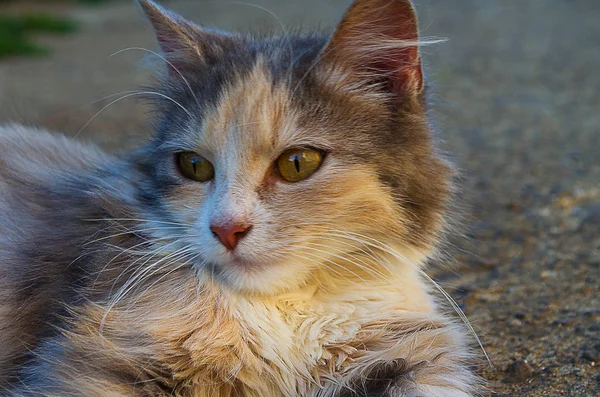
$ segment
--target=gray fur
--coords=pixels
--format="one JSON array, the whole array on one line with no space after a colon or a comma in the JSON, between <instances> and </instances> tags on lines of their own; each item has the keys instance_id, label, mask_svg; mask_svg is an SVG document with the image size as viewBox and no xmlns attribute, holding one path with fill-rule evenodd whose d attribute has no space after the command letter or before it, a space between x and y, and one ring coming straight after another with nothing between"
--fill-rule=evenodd
<instances>
[{"instance_id":1,"label":"gray fur","mask_svg":"<svg viewBox=\"0 0 600 397\"><path fill-rule=\"evenodd\" d=\"M296 116L298 129L330 143L331 156L325 158L324 169L333 163L331 176L317 175L315 185L254 186L244 192L257 197L255 206L276 216L257 225L271 232L269 241L294 241L300 234L302 220L320 221L333 201L346 200L337 190L330 198L323 192L335 185L336 172L370 169L378 201L351 203L355 206L337 212L355 231L429 255L439 240L450 189L450 168L435 150L426 117L424 92L403 92L400 83L383 73L368 73L344 62L343 54L326 58L329 36L309 35L280 38L259 38L211 33L176 17L175 33L170 20L150 1L141 1L154 24L165 56L172 63L157 90L165 100L158 101L155 139L137 150L117 157L58 135L14 125L0 127L0 353L0 386L11 390L6 396L81 396L73 380L91 379L87 386L100 382L115 396L192 396L176 372L190 369L167 364L179 356L162 357L163 361L148 358L165 346L141 332L126 330L127 338L107 342L126 345L133 356L112 356L101 349L82 347L83 333L76 327L85 325L84 312L97 305L109 312L124 287L130 295L145 295L154 288L194 285L199 272L213 269L212 276L222 283L220 269L201 255L206 247L194 243L203 220L182 227L187 216L197 216L211 188L187 180L176 170L175 154L194 149L206 123L205 117L220 104L227 92L262 67L273 92L282 87L289 91L290 112ZM419 370L399 360L367 370L373 381L344 380L356 391L343 391L339 396L403 395L408 372ZM375 203L392 201L394 214L403 214L403 219L390 219L388 227L372 223L369 217L380 209ZM135 283L140 272L158 263L157 254L167 256L187 245L194 249ZM476 379L460 362L456 364L456 396L466 396ZM339 72L361 76L359 91L338 87ZM87 319L95 335L100 339L102 321ZM183 292L175 291L171 296L175 306ZM461 359L470 356L467 349L455 355ZM463 340L452 333L449 344ZM440 329L452 328L448 322L440 321ZM412 10L409 2L400 2L405 10ZM195 52L183 44L196 43ZM185 34L174 42L172 34ZM245 152L253 148L232 148Z\"/></svg>"}]
</instances>

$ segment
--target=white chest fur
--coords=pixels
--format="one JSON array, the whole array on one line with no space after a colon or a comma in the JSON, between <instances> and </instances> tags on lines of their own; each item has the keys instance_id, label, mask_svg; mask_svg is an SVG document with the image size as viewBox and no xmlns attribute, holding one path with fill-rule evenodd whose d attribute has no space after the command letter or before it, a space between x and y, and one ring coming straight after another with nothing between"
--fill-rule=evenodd
<instances>
[{"instance_id":1,"label":"white chest fur","mask_svg":"<svg viewBox=\"0 0 600 397\"><path fill-rule=\"evenodd\" d=\"M392 341L395 335L384 335L392 331L387 325L402 323L412 323L415 317L423 318L433 311L433 303L422 282L413 271L407 271L383 282L340 286L336 288L308 287L300 291L272 297L245 297L237 295L229 295L213 301L222 313L217 315L220 320L210 325L212 340L206 338L207 334L203 333L197 345L187 344L190 349L199 348L199 356L218 358L210 364L202 357L200 365L212 367L211 372L223 382L231 381L237 394L248 396L288 396L309 395L319 390L328 382L340 382L346 372L351 372L357 357L367 357L365 351L374 339ZM200 387L193 396L216 395L219 389ZM227 346L232 351L223 358L223 346ZM215 349L215 355L210 354L209 349Z\"/></svg>"}]
</instances>

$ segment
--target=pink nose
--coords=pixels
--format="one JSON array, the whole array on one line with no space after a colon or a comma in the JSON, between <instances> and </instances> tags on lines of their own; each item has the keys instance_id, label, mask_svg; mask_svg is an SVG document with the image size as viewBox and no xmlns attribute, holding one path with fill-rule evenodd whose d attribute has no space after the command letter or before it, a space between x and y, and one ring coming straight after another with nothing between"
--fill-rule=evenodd
<instances>
[{"instance_id":1,"label":"pink nose","mask_svg":"<svg viewBox=\"0 0 600 397\"><path fill-rule=\"evenodd\" d=\"M210 228L211 232L215 235L226 248L230 250L234 250L239 242L243 237L247 235L252 226L248 224L244 223L228 223L230 224L220 225L211 224Z\"/></svg>"}]
</instances>

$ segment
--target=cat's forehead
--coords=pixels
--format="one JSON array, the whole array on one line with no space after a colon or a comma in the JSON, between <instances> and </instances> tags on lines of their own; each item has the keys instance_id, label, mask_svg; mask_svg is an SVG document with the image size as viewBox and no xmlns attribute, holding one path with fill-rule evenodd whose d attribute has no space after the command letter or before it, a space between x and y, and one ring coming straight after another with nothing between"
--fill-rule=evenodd
<instances>
[{"instance_id":1,"label":"cat's forehead","mask_svg":"<svg viewBox=\"0 0 600 397\"><path fill-rule=\"evenodd\" d=\"M262 153L269 153L293 144L294 139L299 137L299 132L296 121L296 113L290 105L290 96L289 87L281 82L277 82L266 66L266 61L259 57L253 67L249 72L239 76L223 87L217 101L204 113L198 145L216 154L228 154L233 150L240 149L240 156Z\"/></svg>"}]
</instances>

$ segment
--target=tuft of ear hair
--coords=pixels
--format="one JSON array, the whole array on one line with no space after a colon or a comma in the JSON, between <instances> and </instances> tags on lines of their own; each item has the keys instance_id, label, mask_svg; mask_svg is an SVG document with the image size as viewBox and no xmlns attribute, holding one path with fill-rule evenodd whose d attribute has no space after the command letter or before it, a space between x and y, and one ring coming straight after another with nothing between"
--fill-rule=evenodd
<instances>
[{"instance_id":1,"label":"tuft of ear hair","mask_svg":"<svg viewBox=\"0 0 600 397\"><path fill-rule=\"evenodd\" d=\"M385 79L388 91L397 96L414 95L421 93L424 84L419 51L419 37L417 16L410 0L356 0L347 11L323 52L324 59L348 69L355 78L360 79L376 76Z\"/></svg>"},{"instance_id":2,"label":"tuft of ear hair","mask_svg":"<svg viewBox=\"0 0 600 397\"><path fill-rule=\"evenodd\" d=\"M224 34L214 32L203 28L164 8L151 0L136 0L149 20L154 30L159 45L163 54L172 67L179 69L188 66L198 66L219 58L227 48L233 45L233 38Z\"/></svg>"}]
</instances>

